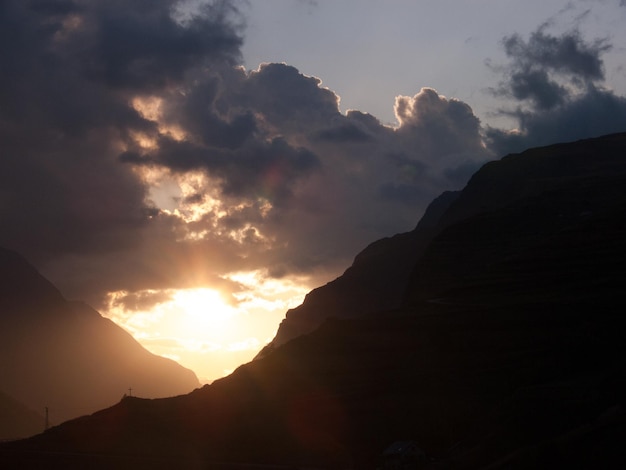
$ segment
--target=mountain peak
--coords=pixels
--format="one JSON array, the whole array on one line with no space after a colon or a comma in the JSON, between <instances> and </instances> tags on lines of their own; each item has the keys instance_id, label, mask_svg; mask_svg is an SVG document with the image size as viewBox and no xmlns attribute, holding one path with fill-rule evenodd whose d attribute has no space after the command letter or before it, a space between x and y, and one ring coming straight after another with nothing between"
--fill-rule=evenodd
<instances>
[{"instance_id":1,"label":"mountain peak","mask_svg":"<svg viewBox=\"0 0 626 470\"><path fill-rule=\"evenodd\" d=\"M22 305L31 304L34 306L38 304L47 304L63 302L63 297L59 291L19 254L13 251L0 247L0 304L5 306L0 313L5 315L13 311L7 306L18 304Z\"/></svg>"},{"instance_id":2,"label":"mountain peak","mask_svg":"<svg viewBox=\"0 0 626 470\"><path fill-rule=\"evenodd\" d=\"M199 386L199 381L193 372L168 359L154 355L143 348L131 335L84 303L66 301L58 290L21 256L13 251L0 248L0 371L0 389L32 409L39 411L49 407L51 422L57 424L70 418L90 413L116 402L130 386L146 397L164 397L186 393Z\"/></svg>"}]
</instances>

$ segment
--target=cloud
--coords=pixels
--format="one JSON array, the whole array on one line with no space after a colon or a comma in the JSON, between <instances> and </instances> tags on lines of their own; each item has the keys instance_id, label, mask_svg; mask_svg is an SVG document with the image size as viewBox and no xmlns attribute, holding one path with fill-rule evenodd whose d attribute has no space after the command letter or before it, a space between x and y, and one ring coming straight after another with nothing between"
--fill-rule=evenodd
<instances>
[{"instance_id":1,"label":"cloud","mask_svg":"<svg viewBox=\"0 0 626 470\"><path fill-rule=\"evenodd\" d=\"M114 307L118 307L126 311L149 311L155 304L163 303L172 299L172 293L165 291L138 291L140 292L126 293L116 296L112 299L111 304Z\"/></svg>"},{"instance_id":2,"label":"cloud","mask_svg":"<svg viewBox=\"0 0 626 470\"><path fill-rule=\"evenodd\" d=\"M514 114L519 123L519 130L514 132L498 129L488 129L486 134L491 146L497 153L504 154L521 151L529 147L544 145L556 142L562 142L591 137L617 132L623 132L626 127L626 98L616 95L610 91L591 87L584 93L558 107L542 112L530 112L518 111Z\"/></svg>"},{"instance_id":3,"label":"cloud","mask_svg":"<svg viewBox=\"0 0 626 470\"><path fill-rule=\"evenodd\" d=\"M480 120L474 115L470 106L458 100L442 97L433 88L423 88L418 94L413 97L400 96L396 98L395 113L400 124L397 133L403 138L416 145L419 150L418 156L426 157L432 160L455 159L460 155L473 155L480 154L482 150L482 143L480 135Z\"/></svg>"},{"instance_id":4,"label":"cloud","mask_svg":"<svg viewBox=\"0 0 626 470\"><path fill-rule=\"evenodd\" d=\"M568 94L566 88L551 80L545 70L528 70L512 74L510 82L510 88L512 96L519 100L532 100L534 105L541 109L550 109L564 102Z\"/></svg>"},{"instance_id":5,"label":"cloud","mask_svg":"<svg viewBox=\"0 0 626 470\"><path fill-rule=\"evenodd\" d=\"M599 56L603 52L608 50L611 46L607 44L605 40L597 40L590 43L584 41L579 32L575 30L558 36L554 36L545 32L545 25L532 33L527 43L517 34L504 38L504 48L507 55L514 60L514 67L522 69L541 67L566 75L571 78L579 78L586 81L603 79L604 75L602 61Z\"/></svg>"},{"instance_id":6,"label":"cloud","mask_svg":"<svg viewBox=\"0 0 626 470\"><path fill-rule=\"evenodd\" d=\"M428 202L444 188L460 187L471 173L458 168L475 168L488 156L481 142L479 121L467 104L438 95L434 89L424 89L413 97L398 97L401 121L397 129L384 126L373 116L353 110L343 114L339 111L339 96L322 86L320 78L307 76L284 64L263 64L257 70L246 72L241 69L227 70L228 78L196 77L193 90L175 97L163 96L162 122L178 124L186 138L178 140L162 134L154 137L156 145L120 155L122 161L146 168L158 167L177 174L200 170L210 176L193 195L209 191L209 187L220 188L215 198L227 202L228 209L207 213L195 229L236 239L240 247L234 250L251 270L264 266L273 277L346 267L356 251L374 239L411 228ZM205 138L204 124L224 128L240 116L250 119L249 129L236 145L228 146ZM198 97L198 89L206 91Z\"/></svg>"},{"instance_id":7,"label":"cloud","mask_svg":"<svg viewBox=\"0 0 626 470\"><path fill-rule=\"evenodd\" d=\"M384 126L374 116L354 110L340 113L338 96L315 78L283 63L265 64L249 72L239 66L243 20L234 2L215 1L181 16L180 3L172 0L142 1L71 1L27 2L8 0L0 8L0 153L0 216L3 222L0 244L21 251L44 271L68 296L82 298L98 306L106 305L107 292L127 292L120 302L129 308L144 308L163 299L145 292L204 286L222 290L234 298L245 288L228 279L233 272L263 271L267 277L297 276L317 284L342 271L361 248L376 239L413 228L427 204L443 190L461 188L472 170L490 156L481 143L480 122L466 103L441 96L431 87L396 99L397 127Z\"/></svg>"},{"instance_id":8,"label":"cloud","mask_svg":"<svg viewBox=\"0 0 626 470\"><path fill-rule=\"evenodd\" d=\"M506 76L494 93L515 100L516 108L500 111L517 121L519 127L513 131L489 128L485 132L490 148L497 154L517 152L529 147L622 131L626 126L626 100L603 87L605 75L602 55L613 47L607 39L585 40L577 29L558 35L547 33L548 22L533 32L527 40L516 34L504 38L503 47L510 62L505 67L495 68Z\"/></svg>"},{"instance_id":9,"label":"cloud","mask_svg":"<svg viewBox=\"0 0 626 470\"><path fill-rule=\"evenodd\" d=\"M149 136L157 132L154 122L144 118L131 104L134 97L180 86L192 69L231 66L238 60L241 41L236 14L225 2L213 2L183 25L169 16L175 2L165 0L146 2L93 2L71 1L24 2L8 0L2 3L0 17L0 150L3 156L0 174L0 212L3 222L0 243L17 249L41 266L63 257L74 259L134 251L151 229L151 208L146 204L147 186L137 175L118 163L117 157L134 135ZM111 274L111 267L103 270L103 278ZM92 268L85 271L88 277L96 270Z\"/></svg>"},{"instance_id":10,"label":"cloud","mask_svg":"<svg viewBox=\"0 0 626 470\"><path fill-rule=\"evenodd\" d=\"M263 197L273 205L279 205L292 194L290 187L299 176L315 169L318 165L318 159L312 152L304 148L293 148L283 138L275 137L268 141L255 140L234 150L228 149L218 149L185 141L179 142L166 138L160 140L158 149L142 155L126 152L119 155L122 162L148 166L159 165L178 173L183 173L196 170L205 171L221 181L221 188L224 195L254 199Z\"/></svg>"},{"instance_id":11,"label":"cloud","mask_svg":"<svg viewBox=\"0 0 626 470\"><path fill-rule=\"evenodd\" d=\"M518 33L503 38L503 48L511 63L504 69L508 77L495 92L522 101L529 101L536 109L547 110L564 103L576 89L589 86L593 83L604 79L604 71L601 54L612 47L603 39L587 42L582 37L579 31L575 30L556 36L546 32L546 23L530 35L527 42Z\"/></svg>"},{"instance_id":12,"label":"cloud","mask_svg":"<svg viewBox=\"0 0 626 470\"><path fill-rule=\"evenodd\" d=\"M270 132L275 130L282 133L303 133L310 132L310 128L327 122L339 114L338 108L339 98L335 93L321 86L321 79L303 75L295 68L286 64L272 63L262 65L256 70L249 73L242 85L241 91L233 97L239 105L256 110L262 114L264 122Z\"/></svg>"},{"instance_id":13,"label":"cloud","mask_svg":"<svg viewBox=\"0 0 626 470\"><path fill-rule=\"evenodd\" d=\"M168 84L179 82L190 68L216 61L238 62L242 40L232 19L238 13L232 2L220 1L204 4L198 12L182 24L176 21L172 15L172 7L178 2L168 1L147 2L143 1L130 3L119 0L107 2L94 2L90 8L80 8L78 12L81 23L78 27L78 40L89 47L78 52L77 59L82 63L89 78L101 80L111 87L142 90L160 88Z\"/></svg>"},{"instance_id":14,"label":"cloud","mask_svg":"<svg viewBox=\"0 0 626 470\"><path fill-rule=\"evenodd\" d=\"M372 136L364 129L356 123L347 122L339 126L331 127L321 130L317 134L317 138L322 141L338 143L347 142L368 142L373 140Z\"/></svg>"}]
</instances>

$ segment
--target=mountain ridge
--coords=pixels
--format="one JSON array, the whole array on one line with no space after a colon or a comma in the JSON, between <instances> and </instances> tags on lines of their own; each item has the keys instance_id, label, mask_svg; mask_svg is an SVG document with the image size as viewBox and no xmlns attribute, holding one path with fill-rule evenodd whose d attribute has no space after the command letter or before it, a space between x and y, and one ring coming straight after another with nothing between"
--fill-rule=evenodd
<instances>
[{"instance_id":1,"label":"mountain ridge","mask_svg":"<svg viewBox=\"0 0 626 470\"><path fill-rule=\"evenodd\" d=\"M131 335L84 303L67 301L60 292L20 255L5 249L0 249L0 373L0 389L35 410L41 411L49 407L51 423L57 423L112 405L131 387L146 396L168 396L187 393L200 385L194 373L170 360L149 353Z\"/></svg>"},{"instance_id":2,"label":"mountain ridge","mask_svg":"<svg viewBox=\"0 0 626 470\"><path fill-rule=\"evenodd\" d=\"M311 332L328 318L335 317L349 317L397 308L400 304L413 265L421 254L429 240L437 233L439 219L452 202L458 197L460 191L446 191L436 198L428 207L414 230L378 240L370 244L356 256L351 266L339 278L309 292L301 305L289 310L280 325L275 337L256 357L262 357L276 347L298 336Z\"/></svg>"},{"instance_id":3,"label":"mountain ridge","mask_svg":"<svg viewBox=\"0 0 626 470\"><path fill-rule=\"evenodd\" d=\"M30 409L26 406L0 390L0 440L11 440L28 437L44 431L45 425L45 417L42 415Z\"/></svg>"}]
</instances>

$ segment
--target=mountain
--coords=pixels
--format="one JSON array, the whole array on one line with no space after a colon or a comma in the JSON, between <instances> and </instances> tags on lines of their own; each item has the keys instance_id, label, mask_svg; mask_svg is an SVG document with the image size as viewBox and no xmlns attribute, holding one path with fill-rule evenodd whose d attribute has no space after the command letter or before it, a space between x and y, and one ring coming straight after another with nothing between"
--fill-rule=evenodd
<instances>
[{"instance_id":1,"label":"mountain","mask_svg":"<svg viewBox=\"0 0 626 470\"><path fill-rule=\"evenodd\" d=\"M45 426L45 416L35 412L11 397L0 391L0 440L5 440L28 437L43 431Z\"/></svg>"},{"instance_id":2,"label":"mountain","mask_svg":"<svg viewBox=\"0 0 626 470\"><path fill-rule=\"evenodd\" d=\"M430 298L452 295L460 296L462 288L475 298L481 290L493 303L494 295L509 296L518 304L522 295L557 296L562 287L566 296L572 294L574 284L586 289L588 282L599 283L601 279L617 274L622 262L621 240L603 239L614 230L618 234L625 219L623 213L626 202L624 185L625 175L624 133L602 138L534 149L487 164L471 178L461 195L441 218L442 231L430 244L414 268L407 297L417 302ZM499 294L494 285L504 286L508 290ZM611 270L606 273L599 272L600 268ZM511 273L513 266L521 271Z\"/></svg>"},{"instance_id":3,"label":"mountain","mask_svg":"<svg viewBox=\"0 0 626 470\"><path fill-rule=\"evenodd\" d=\"M194 373L172 361L149 353L125 331L82 302L68 302L58 290L19 255L9 250L0 249L0 390L41 414L48 407L50 422L58 424L68 419L90 413L115 403L132 387L136 394L148 397L164 397L187 393L200 385Z\"/></svg>"},{"instance_id":4,"label":"mountain","mask_svg":"<svg viewBox=\"0 0 626 470\"><path fill-rule=\"evenodd\" d=\"M326 318L318 328L268 349L260 358L237 369L233 374L184 396L154 400L126 397L115 406L53 428L31 439L0 445L0 464L32 468L54 465L65 468L395 468L383 452L395 442L415 442L429 458L405 468L453 469L568 468L626 468L626 354L624 302L626 283L626 133L531 150L485 165L434 220L429 240L396 248L409 237L393 237L368 249L377 256L359 256L371 272L376 270L375 257L387 263L385 252L419 252L411 268L397 278L404 293L394 309ZM368 289L354 289L350 295L369 295ZM359 263L355 262L350 275L358 276Z\"/></svg>"},{"instance_id":5,"label":"mountain","mask_svg":"<svg viewBox=\"0 0 626 470\"><path fill-rule=\"evenodd\" d=\"M571 192L578 194L579 201L555 201L557 213L547 215L537 223L548 229L546 217L563 222L566 214L576 216L589 210L585 207L585 186L594 175L604 177L614 170L621 171L623 161L612 157L621 150L623 144L618 137L592 143L577 143L574 152L570 145L555 145L507 157L501 162L489 162L472 178L463 192L446 192L432 202L417 226L413 231L376 241L356 256L353 264L341 277L309 293L301 305L288 311L273 340L259 356L297 336L313 331L329 317L345 318L397 308L401 302L411 271L434 236L449 226L479 213L487 213L539 195L548 190L555 191L558 186L569 184ZM531 232L538 227L524 227L518 214L509 214L518 224L506 227L519 233ZM459 272L458 259L453 259L454 271ZM432 271L424 270L428 279L433 280ZM423 279L420 290L430 281ZM465 253L473 253L475 249L468 249ZM468 239L468 246L476 242ZM589 200L590 206L598 202ZM484 240L488 244L494 240Z\"/></svg>"},{"instance_id":6,"label":"mountain","mask_svg":"<svg viewBox=\"0 0 626 470\"><path fill-rule=\"evenodd\" d=\"M352 265L338 278L310 292L301 305L288 311L285 318L279 326L276 336L260 353L257 358L262 357L277 347L296 337L313 331L329 318L348 318L398 308L401 303L411 271L429 242L440 229L439 219L452 202L459 196L460 192L449 191L443 193L430 204L421 220L413 231L382 239L371 244L357 255Z\"/></svg>"}]
</instances>

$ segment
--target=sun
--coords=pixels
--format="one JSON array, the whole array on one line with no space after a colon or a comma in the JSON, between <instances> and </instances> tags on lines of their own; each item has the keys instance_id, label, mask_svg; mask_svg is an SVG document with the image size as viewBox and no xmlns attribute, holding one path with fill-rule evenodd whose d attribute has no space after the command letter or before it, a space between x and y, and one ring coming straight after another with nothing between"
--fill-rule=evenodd
<instances>
[{"instance_id":1,"label":"sun","mask_svg":"<svg viewBox=\"0 0 626 470\"><path fill-rule=\"evenodd\" d=\"M178 290L173 294L172 303L179 312L176 323L172 329L182 336L191 337L200 335L222 340L228 340L237 337L237 310L225 302L222 295L218 291L207 288L196 288L198 289Z\"/></svg>"},{"instance_id":2,"label":"sun","mask_svg":"<svg viewBox=\"0 0 626 470\"><path fill-rule=\"evenodd\" d=\"M104 315L125 329L136 338L138 342L152 353L172 359L193 370L203 383L207 383L224 376L253 359L263 346L274 337L279 324L288 309L300 304L309 288L302 282L296 282L292 279L268 279L258 272L237 272L226 278L240 287L238 291L228 294L214 287L195 287L184 289L125 291L110 292L107 301L107 308Z\"/></svg>"}]
</instances>

